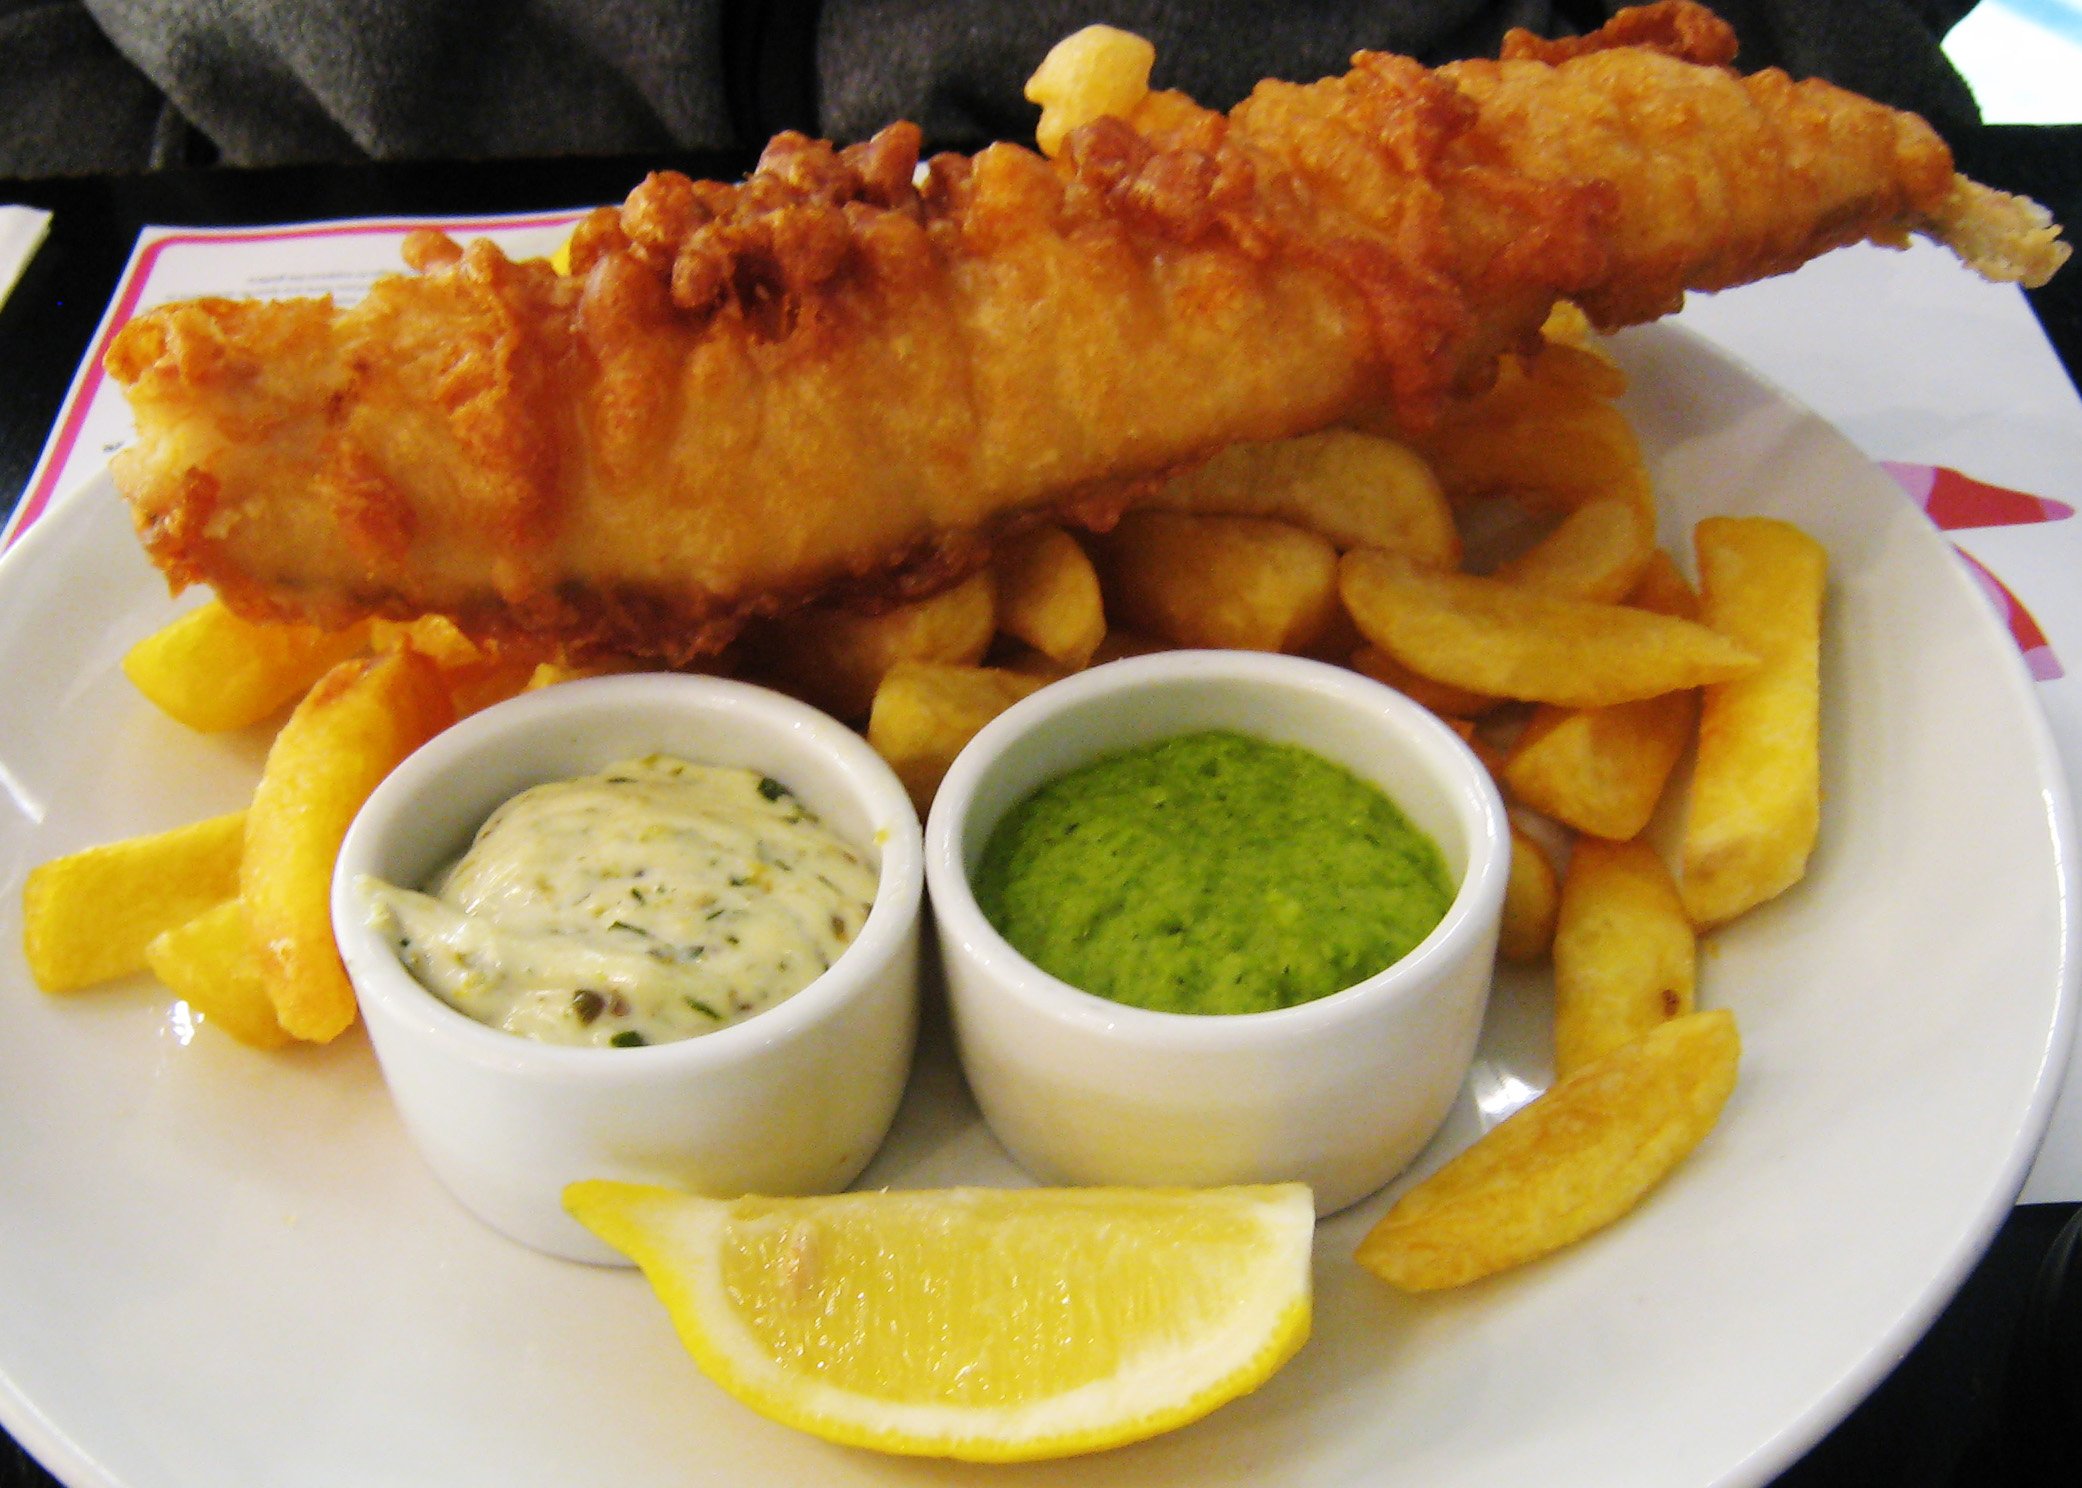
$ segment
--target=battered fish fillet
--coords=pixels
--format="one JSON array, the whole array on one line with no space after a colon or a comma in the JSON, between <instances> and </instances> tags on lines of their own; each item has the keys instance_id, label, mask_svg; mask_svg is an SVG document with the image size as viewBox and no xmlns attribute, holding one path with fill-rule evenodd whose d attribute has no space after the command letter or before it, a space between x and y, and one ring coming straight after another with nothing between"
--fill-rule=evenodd
<instances>
[{"instance_id":1,"label":"battered fish fillet","mask_svg":"<svg viewBox=\"0 0 2082 1488\"><path fill-rule=\"evenodd\" d=\"M540 640L683 661L726 644L749 619L828 599L874 607L928 591L975 567L1002 534L1045 519L1103 526L1159 477L1229 442L1302 433L1385 403L1412 426L1492 376L1498 355L1533 338L1556 297L1573 298L1608 329L1676 309L1686 288L1715 289L1789 269L1838 244L1935 236L1989 276L2038 282L2066 255L2043 211L1955 176L1948 149L1922 121L1819 82L1731 72L1733 33L1700 6L1668 2L1625 13L1595 36L1558 45L1514 33L1501 58L1427 70L1407 58L1362 52L1348 74L1305 86L1267 81L1226 117L1156 92L1058 133L1053 159L1007 144L917 167L918 130L903 123L846 150L784 134L736 186L659 173L580 228L569 275L427 234L407 245L414 267L343 312L324 300L182 302L127 325L107 356L135 411L140 437L114 464L144 544L175 586L205 581L241 614L338 624L366 614L446 613L479 638Z\"/></svg>"}]
</instances>

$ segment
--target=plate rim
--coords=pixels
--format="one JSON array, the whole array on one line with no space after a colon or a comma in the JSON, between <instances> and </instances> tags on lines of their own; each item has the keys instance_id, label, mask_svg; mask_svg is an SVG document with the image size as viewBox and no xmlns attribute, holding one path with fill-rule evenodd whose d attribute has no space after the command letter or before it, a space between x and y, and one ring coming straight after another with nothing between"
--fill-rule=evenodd
<instances>
[{"instance_id":1,"label":"plate rim","mask_svg":"<svg viewBox=\"0 0 2082 1488\"><path fill-rule=\"evenodd\" d=\"M2065 765L2027 663L1982 595L1973 612L1997 656L2005 686L2022 700L2028 739L2049 832L2060 917L2057 958L2060 987L2016 1140L1990 1182L1987 1199L1962 1227L1967 1238L1860 1360L1858 1367L1844 1372L1829 1391L1742 1464L1757 1471L1725 1475L1712 1488L1760 1488L1796 1463L1854 1411L1887 1378L1930 1329L1984 1257L2023 1188L2062 1092L2071 1054L2082 1026L2082 886L2076 881L2082 843ZM1683 345L1686 354L1720 362L1761 387L1786 406L1821 425L1859 456L1875 479L1897 490L1876 461L1831 421L1767 371L1698 330L1665 321L1625 328L1610 337L1624 362L1628 345L1648 336ZM1957 550L1950 577L1957 586L1976 593ZM1940 542L1952 546L1926 512L1913 514Z\"/></svg>"}]
</instances>

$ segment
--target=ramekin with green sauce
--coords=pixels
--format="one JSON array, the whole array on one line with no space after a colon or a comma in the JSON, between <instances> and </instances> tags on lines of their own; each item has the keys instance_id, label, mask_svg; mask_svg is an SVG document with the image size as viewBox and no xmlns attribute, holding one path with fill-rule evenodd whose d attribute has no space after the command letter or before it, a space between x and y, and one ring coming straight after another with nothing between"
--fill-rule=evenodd
<instances>
[{"instance_id":1,"label":"ramekin with green sauce","mask_svg":"<svg viewBox=\"0 0 2082 1488\"><path fill-rule=\"evenodd\" d=\"M1487 1002L1510 843L1503 807L1487 772L1450 728L1401 694L1347 670L1289 656L1214 651L1161 653L1099 667L1032 694L973 739L942 781L927 827L926 867L961 1064L989 1127L1018 1161L1044 1183L1145 1185L1309 1182L1325 1215L1365 1197L1401 1171L1443 1122L1470 1064ZM1087 831L1106 840L1033 871ZM1182 833L1149 826L1170 812L1188 817Z\"/></svg>"},{"instance_id":2,"label":"ramekin with green sauce","mask_svg":"<svg viewBox=\"0 0 2082 1488\"><path fill-rule=\"evenodd\" d=\"M1039 968L1082 990L1151 1010L1211 1015L1265 1012L1340 992L1391 966L1421 943L1446 915L1454 893L1442 853L1380 788L1307 748L1231 729L1189 732L1104 755L1041 785L996 823L970 882L992 928Z\"/></svg>"}]
</instances>

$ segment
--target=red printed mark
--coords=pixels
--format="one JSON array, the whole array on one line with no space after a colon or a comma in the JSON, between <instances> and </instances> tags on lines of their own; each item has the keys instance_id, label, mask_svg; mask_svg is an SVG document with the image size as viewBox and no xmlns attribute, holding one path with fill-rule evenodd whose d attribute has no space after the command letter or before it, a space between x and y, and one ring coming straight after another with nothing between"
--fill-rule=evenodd
<instances>
[{"instance_id":1,"label":"red printed mark","mask_svg":"<svg viewBox=\"0 0 2082 1488\"><path fill-rule=\"evenodd\" d=\"M2048 523L2072 518L2075 509L2063 503L1981 482L1947 467L1882 461L1882 468L1921 506L1941 531ZM2039 624L2017 597L1978 560L1954 544L1954 551L1964 561L2015 639L2034 678L2044 681L2065 675Z\"/></svg>"},{"instance_id":2,"label":"red printed mark","mask_svg":"<svg viewBox=\"0 0 2082 1488\"><path fill-rule=\"evenodd\" d=\"M1950 468L1882 461L1882 468L1920 505L1942 531L2037 524L2067 519L2076 513L2064 503L1981 482Z\"/></svg>"}]
</instances>

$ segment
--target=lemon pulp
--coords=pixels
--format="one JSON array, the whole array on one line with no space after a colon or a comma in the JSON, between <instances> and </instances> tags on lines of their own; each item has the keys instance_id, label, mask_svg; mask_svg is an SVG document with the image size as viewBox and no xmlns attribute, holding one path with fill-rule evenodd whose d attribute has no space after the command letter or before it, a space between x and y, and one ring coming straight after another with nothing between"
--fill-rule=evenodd
<instances>
[{"instance_id":1,"label":"lemon pulp","mask_svg":"<svg viewBox=\"0 0 2082 1488\"><path fill-rule=\"evenodd\" d=\"M1297 1350L1308 1334L1313 1199L1301 1184L1205 1190L1056 1189L877 1192L804 1199L707 1200L648 1186L588 1181L566 1190L566 1205L580 1221L644 1268L696 1362L719 1384L757 1411L828 1439L893 1452L1005 1461L1060 1456L1123 1444L1187 1423L1259 1385Z\"/></svg>"}]
</instances>

